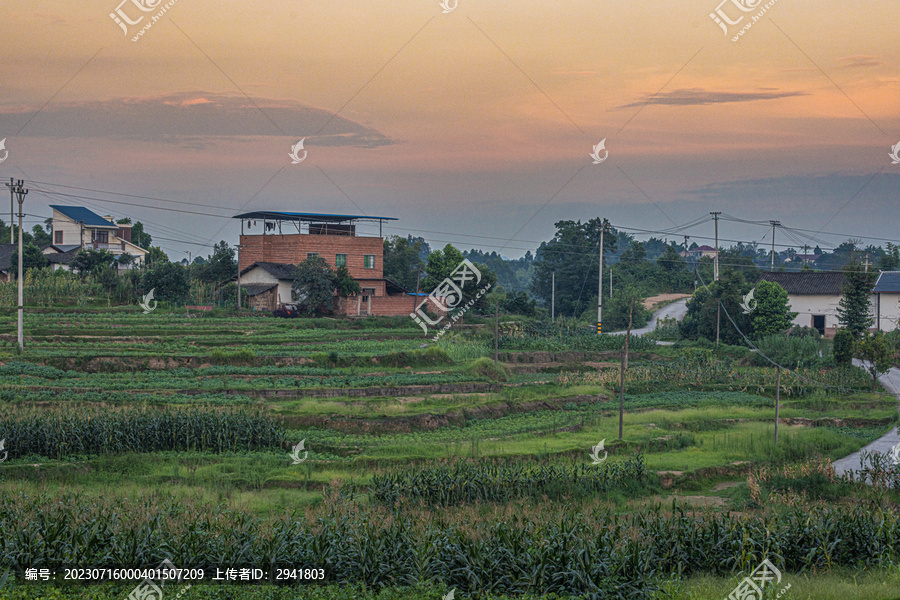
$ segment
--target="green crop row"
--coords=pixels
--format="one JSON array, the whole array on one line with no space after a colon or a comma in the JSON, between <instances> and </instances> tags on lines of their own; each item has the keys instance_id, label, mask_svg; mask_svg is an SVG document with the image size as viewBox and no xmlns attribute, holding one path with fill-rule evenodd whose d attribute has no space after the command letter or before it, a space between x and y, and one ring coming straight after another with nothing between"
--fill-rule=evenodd
<instances>
[{"instance_id":1,"label":"green crop row","mask_svg":"<svg viewBox=\"0 0 900 600\"><path fill-rule=\"evenodd\" d=\"M428 505L447 506L477 502L507 502L516 498L547 498L557 500L568 497L578 497L617 489L634 494L646 481L648 475L641 454L626 460L602 465L562 465L522 463L476 463L462 462L419 469L407 469L373 476L372 490L376 500L391 507L403 502L423 502Z\"/></svg>"},{"instance_id":2,"label":"green crop row","mask_svg":"<svg viewBox=\"0 0 900 600\"><path fill-rule=\"evenodd\" d=\"M0 411L0 439L4 439L10 458L41 456L58 459L75 455L104 455L130 452L189 451L233 452L285 448L285 435L281 424L276 419L240 410L210 410L192 409L163 411L130 409L116 410L96 410L86 409L58 411L39 409L15 409L7 407Z\"/></svg>"}]
</instances>

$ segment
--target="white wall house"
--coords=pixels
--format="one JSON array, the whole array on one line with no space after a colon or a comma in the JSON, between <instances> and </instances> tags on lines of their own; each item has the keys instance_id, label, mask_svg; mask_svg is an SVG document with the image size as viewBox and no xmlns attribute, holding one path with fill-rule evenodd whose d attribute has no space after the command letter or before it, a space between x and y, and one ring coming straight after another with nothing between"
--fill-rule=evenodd
<instances>
[{"instance_id":1,"label":"white wall house","mask_svg":"<svg viewBox=\"0 0 900 600\"><path fill-rule=\"evenodd\" d=\"M291 303L293 299L292 292L293 279L296 265L286 263L256 262L241 271L241 287L257 284L277 284L277 306L287 303Z\"/></svg>"},{"instance_id":2,"label":"white wall house","mask_svg":"<svg viewBox=\"0 0 900 600\"><path fill-rule=\"evenodd\" d=\"M880 273L873 289L875 300L875 326L882 331L891 331L900 327L900 271L885 271Z\"/></svg>"},{"instance_id":3,"label":"white wall house","mask_svg":"<svg viewBox=\"0 0 900 600\"><path fill-rule=\"evenodd\" d=\"M820 333L829 337L833 336L839 324L837 309L842 296L841 288L846 279L843 273L807 271L805 272L773 272L765 273L758 279L777 283L787 291L792 312L798 313L793 321L794 325L817 328ZM871 314L875 316L875 295L873 294L871 304Z\"/></svg>"},{"instance_id":4,"label":"white wall house","mask_svg":"<svg viewBox=\"0 0 900 600\"><path fill-rule=\"evenodd\" d=\"M133 257L135 265L142 264L148 251L131 241L131 224L117 224L108 216L101 216L84 207L72 206L50 205L53 211L52 220L51 245L44 249L44 253L49 256L56 254L76 253L82 249L108 250L117 257L127 253ZM68 269L67 262L50 260L55 268Z\"/></svg>"}]
</instances>

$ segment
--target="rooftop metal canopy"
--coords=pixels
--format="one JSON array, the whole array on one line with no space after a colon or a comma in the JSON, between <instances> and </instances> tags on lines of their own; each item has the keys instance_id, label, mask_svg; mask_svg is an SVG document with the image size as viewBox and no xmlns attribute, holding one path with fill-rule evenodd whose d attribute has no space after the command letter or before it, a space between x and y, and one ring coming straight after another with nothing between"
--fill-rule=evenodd
<instances>
[{"instance_id":1,"label":"rooftop metal canopy","mask_svg":"<svg viewBox=\"0 0 900 600\"><path fill-rule=\"evenodd\" d=\"M398 220L397 218L376 216L358 215L347 215L293 212L269 211L254 211L236 215L231 218L240 219L260 219L276 221L308 222L331 223L339 223L358 220L387 221Z\"/></svg>"}]
</instances>

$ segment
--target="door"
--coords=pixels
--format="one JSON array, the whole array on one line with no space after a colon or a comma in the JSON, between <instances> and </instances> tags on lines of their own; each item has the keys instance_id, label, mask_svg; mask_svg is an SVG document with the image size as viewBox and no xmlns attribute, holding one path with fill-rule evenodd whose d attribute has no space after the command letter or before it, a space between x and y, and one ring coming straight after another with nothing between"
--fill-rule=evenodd
<instances>
[{"instance_id":1,"label":"door","mask_svg":"<svg viewBox=\"0 0 900 600\"><path fill-rule=\"evenodd\" d=\"M817 329L821 336L825 334L825 315L812 315L812 324L813 328Z\"/></svg>"}]
</instances>

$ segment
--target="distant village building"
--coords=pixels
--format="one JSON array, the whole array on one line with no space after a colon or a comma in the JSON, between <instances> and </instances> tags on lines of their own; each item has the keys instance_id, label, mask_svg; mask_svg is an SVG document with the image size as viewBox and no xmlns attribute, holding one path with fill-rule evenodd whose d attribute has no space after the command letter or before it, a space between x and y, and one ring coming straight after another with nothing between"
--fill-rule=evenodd
<instances>
[{"instance_id":1,"label":"distant village building","mask_svg":"<svg viewBox=\"0 0 900 600\"><path fill-rule=\"evenodd\" d=\"M335 312L351 316L405 316L415 311L416 296L383 276L383 240L381 233L383 222L397 220L387 217L270 211L254 211L234 216L241 221L239 264L242 291L254 292L250 302L266 309L273 309L295 301L291 289L294 267L311 256L320 256L334 269L345 265L351 277L361 286L361 293L345 299L335 298ZM356 225L361 222L378 222L379 233L378 237L360 235Z\"/></svg>"},{"instance_id":2,"label":"distant village building","mask_svg":"<svg viewBox=\"0 0 900 600\"><path fill-rule=\"evenodd\" d=\"M815 328L823 335L832 338L839 324L837 309L842 296L841 288L846 279L842 272L823 272L807 271L805 272L766 272L760 276L759 281L771 281L779 284L788 294L791 311L798 313L793 321L795 325Z\"/></svg>"},{"instance_id":3,"label":"distant village building","mask_svg":"<svg viewBox=\"0 0 900 600\"><path fill-rule=\"evenodd\" d=\"M688 250L680 252L680 254L683 258L697 260L706 257L711 258L715 258L716 254L716 249L707 245L701 245Z\"/></svg>"},{"instance_id":4,"label":"distant village building","mask_svg":"<svg viewBox=\"0 0 900 600\"><path fill-rule=\"evenodd\" d=\"M149 252L131 241L131 224L116 224L111 216L101 216L84 207L72 206L49 205L53 211L52 220L51 244L42 248L42 252L46 255L53 269L69 270L69 264L76 254L83 249L106 250L114 254L117 259L125 253L134 257L134 265L141 265Z\"/></svg>"},{"instance_id":5,"label":"distant village building","mask_svg":"<svg viewBox=\"0 0 900 600\"><path fill-rule=\"evenodd\" d=\"M882 331L892 331L900 326L900 271L884 271L880 273L873 289L875 310L875 326Z\"/></svg>"}]
</instances>

